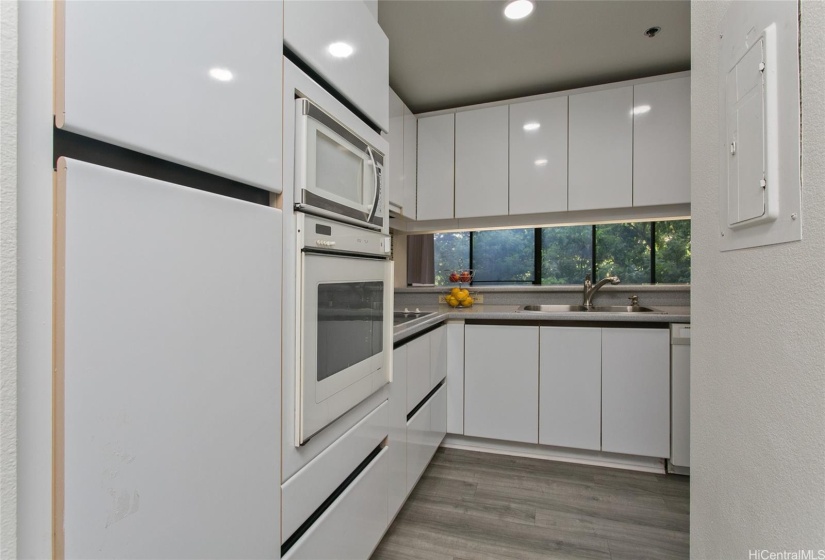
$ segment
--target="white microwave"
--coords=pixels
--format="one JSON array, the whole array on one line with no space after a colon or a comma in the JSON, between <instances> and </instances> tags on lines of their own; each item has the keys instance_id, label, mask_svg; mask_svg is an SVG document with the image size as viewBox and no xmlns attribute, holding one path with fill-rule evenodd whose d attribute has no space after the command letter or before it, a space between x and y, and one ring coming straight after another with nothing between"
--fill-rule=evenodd
<instances>
[{"instance_id":1,"label":"white microwave","mask_svg":"<svg viewBox=\"0 0 825 560\"><path fill-rule=\"evenodd\" d=\"M300 211L388 233L388 217L387 198L383 192L383 173L385 154L308 99L299 97L296 101L295 176L295 208Z\"/></svg>"}]
</instances>

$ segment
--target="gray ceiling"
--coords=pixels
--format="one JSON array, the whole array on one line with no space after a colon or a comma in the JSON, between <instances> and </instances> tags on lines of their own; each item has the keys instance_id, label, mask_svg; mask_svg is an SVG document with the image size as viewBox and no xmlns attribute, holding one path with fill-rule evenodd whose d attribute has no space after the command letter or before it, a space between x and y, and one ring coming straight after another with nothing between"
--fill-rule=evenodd
<instances>
[{"instance_id":1,"label":"gray ceiling","mask_svg":"<svg viewBox=\"0 0 825 560\"><path fill-rule=\"evenodd\" d=\"M379 0L379 23L390 40L390 85L414 113L450 108L686 70L690 69L690 0L538 0L533 14L524 20L510 21L503 17L504 0ZM655 38L647 38L643 32L654 25L663 29Z\"/></svg>"}]
</instances>

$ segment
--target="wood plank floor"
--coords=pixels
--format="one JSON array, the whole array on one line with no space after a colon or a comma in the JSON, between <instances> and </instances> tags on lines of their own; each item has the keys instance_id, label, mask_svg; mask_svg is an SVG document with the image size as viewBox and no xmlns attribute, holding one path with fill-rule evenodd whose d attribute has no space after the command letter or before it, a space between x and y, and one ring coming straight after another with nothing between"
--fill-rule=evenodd
<instances>
[{"instance_id":1,"label":"wood plank floor","mask_svg":"<svg viewBox=\"0 0 825 560\"><path fill-rule=\"evenodd\" d=\"M689 478L676 475L661 475L533 459L441 448L373 555L373 560L397 560L554 559L653 560L684 559L689 557Z\"/></svg>"}]
</instances>

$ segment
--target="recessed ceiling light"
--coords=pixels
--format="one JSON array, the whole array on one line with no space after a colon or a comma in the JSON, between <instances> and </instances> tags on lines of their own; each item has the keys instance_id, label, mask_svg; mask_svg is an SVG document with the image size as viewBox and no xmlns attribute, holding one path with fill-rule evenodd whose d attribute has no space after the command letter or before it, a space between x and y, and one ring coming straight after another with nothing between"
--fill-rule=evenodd
<instances>
[{"instance_id":1,"label":"recessed ceiling light","mask_svg":"<svg viewBox=\"0 0 825 560\"><path fill-rule=\"evenodd\" d=\"M638 115L646 113L650 111L652 106L648 105L641 105L634 107L631 111L633 115Z\"/></svg>"},{"instance_id":2,"label":"recessed ceiling light","mask_svg":"<svg viewBox=\"0 0 825 560\"><path fill-rule=\"evenodd\" d=\"M523 129L526 131L532 131L536 130L540 128L540 123L536 122L530 122L525 124L524 123Z\"/></svg>"},{"instance_id":3,"label":"recessed ceiling light","mask_svg":"<svg viewBox=\"0 0 825 560\"><path fill-rule=\"evenodd\" d=\"M352 46L346 43L342 42L337 42L329 45L328 50L334 57L340 58L344 58L348 57L352 54L354 50Z\"/></svg>"},{"instance_id":4,"label":"recessed ceiling light","mask_svg":"<svg viewBox=\"0 0 825 560\"><path fill-rule=\"evenodd\" d=\"M543 158L542 159L538 159L534 161L534 165L537 166L546 166L548 162L548 160Z\"/></svg>"},{"instance_id":5,"label":"recessed ceiling light","mask_svg":"<svg viewBox=\"0 0 825 560\"><path fill-rule=\"evenodd\" d=\"M524 18L531 14L534 8L534 3L530 0L513 0L507 4L504 10L504 14L508 19L516 20Z\"/></svg>"},{"instance_id":6,"label":"recessed ceiling light","mask_svg":"<svg viewBox=\"0 0 825 560\"><path fill-rule=\"evenodd\" d=\"M233 74L229 69L215 67L210 69L209 72L210 77L216 80L224 82L233 80Z\"/></svg>"}]
</instances>

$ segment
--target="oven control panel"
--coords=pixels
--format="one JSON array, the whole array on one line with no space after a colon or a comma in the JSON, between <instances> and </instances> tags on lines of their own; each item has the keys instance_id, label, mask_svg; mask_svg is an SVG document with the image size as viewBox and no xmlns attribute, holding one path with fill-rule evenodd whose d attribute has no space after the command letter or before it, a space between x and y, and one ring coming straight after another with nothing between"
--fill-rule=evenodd
<instances>
[{"instance_id":1,"label":"oven control panel","mask_svg":"<svg viewBox=\"0 0 825 560\"><path fill-rule=\"evenodd\" d=\"M350 253L358 253L376 256L389 256L391 248L390 236L374 231L305 214L298 214L298 221L299 237L302 249L310 249Z\"/></svg>"}]
</instances>

